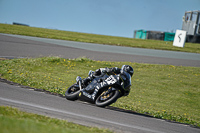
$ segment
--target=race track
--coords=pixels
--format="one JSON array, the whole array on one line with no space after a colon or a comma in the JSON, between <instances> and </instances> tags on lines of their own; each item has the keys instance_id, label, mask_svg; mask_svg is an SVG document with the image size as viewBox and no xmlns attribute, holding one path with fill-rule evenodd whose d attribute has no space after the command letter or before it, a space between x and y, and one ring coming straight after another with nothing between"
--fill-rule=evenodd
<instances>
[{"instance_id":1,"label":"race track","mask_svg":"<svg viewBox=\"0 0 200 133\"><path fill-rule=\"evenodd\" d=\"M135 48L104 45L78 42L50 39L31 37L15 35L9 35L0 34L0 56L11 57L29 57L52 56L59 56L65 58L71 58L86 57L94 60L115 61L126 61L142 63L160 64L164 64L182 66L191 66L200 67L200 54L181 52L168 51L160 50L147 49Z\"/></svg>"},{"instance_id":2,"label":"race track","mask_svg":"<svg viewBox=\"0 0 200 133\"><path fill-rule=\"evenodd\" d=\"M26 111L49 116L63 119L85 125L109 128L112 130L119 132L142 133L199 133L200 129L191 127L192 126L170 122L140 114L109 107L107 108L100 108L90 104L79 101L69 101L64 98L57 96L47 94L43 92L37 92L19 85L11 83L1 80L0 85L0 105L7 105L19 108ZM120 51L119 47L95 44L95 47L91 46L93 44L75 42L56 40L37 38L20 36L0 35L0 36L0 57L10 58L23 57L57 56L65 58L75 58L84 56L96 60L123 61L162 64L191 66L200 66L200 61L199 54L195 54L180 52L174 52L166 51L160 52L152 50L135 49L138 53L125 52L130 50L130 48L125 47ZM104 49L108 50L112 47L112 52L102 51ZM99 51L95 50L97 47ZM103 49L102 46L106 46ZM176 56L172 56L174 53ZM145 55L147 53L150 55Z\"/></svg>"}]
</instances>

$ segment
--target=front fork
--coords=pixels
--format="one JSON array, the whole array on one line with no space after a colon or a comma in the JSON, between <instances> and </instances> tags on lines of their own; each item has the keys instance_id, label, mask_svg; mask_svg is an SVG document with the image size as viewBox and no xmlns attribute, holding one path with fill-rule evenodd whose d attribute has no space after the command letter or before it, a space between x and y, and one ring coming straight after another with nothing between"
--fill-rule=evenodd
<instances>
[{"instance_id":1,"label":"front fork","mask_svg":"<svg viewBox=\"0 0 200 133\"><path fill-rule=\"evenodd\" d=\"M82 80L80 76L77 76L76 80L79 86L80 90L82 90Z\"/></svg>"}]
</instances>

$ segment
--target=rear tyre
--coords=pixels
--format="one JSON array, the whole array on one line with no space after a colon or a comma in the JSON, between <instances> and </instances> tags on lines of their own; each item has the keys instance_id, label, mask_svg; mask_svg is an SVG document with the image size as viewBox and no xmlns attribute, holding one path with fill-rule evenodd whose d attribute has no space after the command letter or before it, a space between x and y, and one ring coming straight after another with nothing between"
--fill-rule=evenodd
<instances>
[{"instance_id":1,"label":"rear tyre","mask_svg":"<svg viewBox=\"0 0 200 133\"><path fill-rule=\"evenodd\" d=\"M118 89L110 88L109 89L103 92L102 93L96 100L95 102L96 106L100 107L104 107L109 105L115 102L116 102L116 100L120 97L120 93Z\"/></svg>"},{"instance_id":2,"label":"rear tyre","mask_svg":"<svg viewBox=\"0 0 200 133\"><path fill-rule=\"evenodd\" d=\"M66 99L71 100L77 100L80 92L80 88L75 84L71 86L70 86L65 93L65 95Z\"/></svg>"}]
</instances>

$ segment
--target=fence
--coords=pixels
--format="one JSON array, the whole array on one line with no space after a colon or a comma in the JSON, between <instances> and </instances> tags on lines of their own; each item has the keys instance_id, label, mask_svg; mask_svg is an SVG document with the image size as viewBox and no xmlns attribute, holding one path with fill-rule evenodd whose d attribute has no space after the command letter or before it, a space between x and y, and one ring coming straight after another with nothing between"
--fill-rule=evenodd
<instances>
[{"instance_id":1,"label":"fence","mask_svg":"<svg viewBox=\"0 0 200 133\"><path fill-rule=\"evenodd\" d=\"M157 40L172 41L174 40L175 33L163 32L153 31L139 30L135 30L134 33L134 38L143 39L148 39Z\"/></svg>"}]
</instances>

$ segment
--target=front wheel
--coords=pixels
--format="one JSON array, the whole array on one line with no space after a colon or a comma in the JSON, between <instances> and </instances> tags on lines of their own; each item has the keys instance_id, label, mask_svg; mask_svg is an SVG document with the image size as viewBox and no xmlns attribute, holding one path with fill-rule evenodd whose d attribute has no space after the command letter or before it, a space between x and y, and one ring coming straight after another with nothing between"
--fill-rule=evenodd
<instances>
[{"instance_id":1,"label":"front wheel","mask_svg":"<svg viewBox=\"0 0 200 133\"><path fill-rule=\"evenodd\" d=\"M116 102L116 100L120 97L120 93L118 89L115 89L110 87L110 89L109 87L107 91L106 89L103 93L102 91L102 94L96 99L95 104L100 107L104 107L109 105L115 102Z\"/></svg>"},{"instance_id":2,"label":"front wheel","mask_svg":"<svg viewBox=\"0 0 200 133\"><path fill-rule=\"evenodd\" d=\"M73 84L75 85L70 86L65 93L65 95L66 99L71 100L77 100L80 92L80 89L77 84Z\"/></svg>"}]
</instances>

